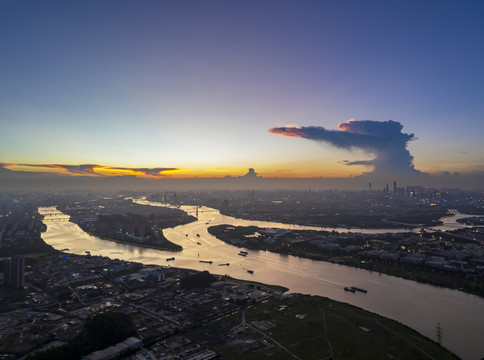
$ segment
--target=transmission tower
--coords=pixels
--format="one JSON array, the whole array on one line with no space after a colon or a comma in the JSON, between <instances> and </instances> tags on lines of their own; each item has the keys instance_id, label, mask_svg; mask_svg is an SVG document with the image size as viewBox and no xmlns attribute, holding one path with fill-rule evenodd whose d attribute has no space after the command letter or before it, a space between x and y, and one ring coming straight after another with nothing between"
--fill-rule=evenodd
<instances>
[{"instance_id":1,"label":"transmission tower","mask_svg":"<svg viewBox=\"0 0 484 360\"><path fill-rule=\"evenodd\" d=\"M443 335L443 330L440 324L440 322L439 321L436 327L436 334L437 342L440 346L441 344L441 343Z\"/></svg>"}]
</instances>

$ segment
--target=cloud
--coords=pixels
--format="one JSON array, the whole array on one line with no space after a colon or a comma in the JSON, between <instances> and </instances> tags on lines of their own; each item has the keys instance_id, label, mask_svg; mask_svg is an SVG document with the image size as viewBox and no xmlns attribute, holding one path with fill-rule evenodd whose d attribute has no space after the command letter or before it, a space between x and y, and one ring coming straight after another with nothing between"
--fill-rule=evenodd
<instances>
[{"instance_id":1,"label":"cloud","mask_svg":"<svg viewBox=\"0 0 484 360\"><path fill-rule=\"evenodd\" d=\"M88 164L82 165L71 165L51 164L18 164L21 166L27 167L44 168L61 170L65 170L69 173L77 175L99 175L95 173L95 169L99 165L92 165Z\"/></svg>"},{"instance_id":2,"label":"cloud","mask_svg":"<svg viewBox=\"0 0 484 360\"><path fill-rule=\"evenodd\" d=\"M8 163L0 162L0 168L7 169L8 169L8 167L14 166L17 164L13 163Z\"/></svg>"},{"instance_id":3,"label":"cloud","mask_svg":"<svg viewBox=\"0 0 484 360\"><path fill-rule=\"evenodd\" d=\"M152 176L156 177L163 176L163 172L169 171L180 170L177 168L131 168L119 167L103 166L99 166L98 169L106 170L110 170L115 172L119 171L120 172L128 172L142 174L140 175Z\"/></svg>"},{"instance_id":4,"label":"cloud","mask_svg":"<svg viewBox=\"0 0 484 360\"><path fill-rule=\"evenodd\" d=\"M294 126L290 126L268 129L270 133L284 136L297 137L328 143L338 148L349 150L356 148L366 151L374 156L373 160L344 161L348 165L358 165L373 166L373 173L383 174L388 173L410 173L417 174L421 172L414 168L413 161L413 157L407 149L408 142L415 139L414 134L410 134L402 133L403 126L399 123L391 120L385 121L361 120L349 120L348 122L338 124L338 130L328 130L323 127L315 126L304 127Z\"/></svg>"},{"instance_id":5,"label":"cloud","mask_svg":"<svg viewBox=\"0 0 484 360\"><path fill-rule=\"evenodd\" d=\"M12 171L7 168L10 166L16 165L14 164L0 162L0 175L3 174L8 174L12 172Z\"/></svg>"},{"instance_id":6,"label":"cloud","mask_svg":"<svg viewBox=\"0 0 484 360\"><path fill-rule=\"evenodd\" d=\"M134 168L124 167L106 166L94 164L71 165L65 164L14 164L0 163L0 167L5 168L15 166L17 165L21 167L34 168L55 169L67 172L68 174L75 175L100 176L100 177L107 176L112 176L113 173L133 176L137 175L153 177L159 177L164 176L163 172L177 170L179 168Z\"/></svg>"}]
</instances>

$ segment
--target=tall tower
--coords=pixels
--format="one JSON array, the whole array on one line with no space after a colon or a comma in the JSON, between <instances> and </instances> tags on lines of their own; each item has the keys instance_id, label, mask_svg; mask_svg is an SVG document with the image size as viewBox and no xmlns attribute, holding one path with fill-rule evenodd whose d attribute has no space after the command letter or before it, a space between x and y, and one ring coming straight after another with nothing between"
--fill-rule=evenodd
<instances>
[{"instance_id":1,"label":"tall tower","mask_svg":"<svg viewBox=\"0 0 484 360\"><path fill-rule=\"evenodd\" d=\"M24 288L24 279L25 261L24 257L20 256L16 256L9 259L4 260L4 285L15 288L21 290Z\"/></svg>"},{"instance_id":2,"label":"tall tower","mask_svg":"<svg viewBox=\"0 0 484 360\"><path fill-rule=\"evenodd\" d=\"M393 192L396 193L397 192L397 188L396 181L394 181L393 186Z\"/></svg>"}]
</instances>

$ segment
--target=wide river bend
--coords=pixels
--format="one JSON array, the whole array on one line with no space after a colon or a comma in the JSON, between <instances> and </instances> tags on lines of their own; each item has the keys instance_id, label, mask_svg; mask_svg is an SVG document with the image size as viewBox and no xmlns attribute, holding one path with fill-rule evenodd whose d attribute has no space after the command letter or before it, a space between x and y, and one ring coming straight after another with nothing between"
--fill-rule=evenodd
<instances>
[{"instance_id":1,"label":"wide river bend","mask_svg":"<svg viewBox=\"0 0 484 360\"><path fill-rule=\"evenodd\" d=\"M61 216L46 215L44 219L48 229L42 236L45 242L57 249L68 249L67 253L84 254L87 250L93 255L99 255L147 264L168 265L199 270L207 270L215 274L227 274L235 278L285 286L293 292L323 296L354 305L400 322L435 340L437 323L440 323L443 331L442 345L464 359L480 359L484 357L484 299L458 291L437 287L365 270L266 251L257 251L245 249L249 254L245 257L237 255L241 249L225 243L210 235L207 230L209 226L221 224L297 229L316 229L308 227L269 222L244 220L222 215L215 209L201 207L198 211L198 221L164 230L165 236L171 241L184 247L182 252L168 252L113 242L89 235L65 217L62 222ZM356 286L366 289L368 293L350 293L343 290L344 286ZM38 208L41 214L61 213L52 208ZM396 232L395 228L363 231L365 232ZM194 206L182 206L181 209L191 213L195 212ZM455 223L455 218L443 219L452 228ZM153 207L156 203L142 202ZM230 263L230 266L218 266L223 263ZM200 260L213 261L211 265ZM173 256L175 261L166 261ZM360 229L353 231L364 232Z\"/></svg>"}]
</instances>

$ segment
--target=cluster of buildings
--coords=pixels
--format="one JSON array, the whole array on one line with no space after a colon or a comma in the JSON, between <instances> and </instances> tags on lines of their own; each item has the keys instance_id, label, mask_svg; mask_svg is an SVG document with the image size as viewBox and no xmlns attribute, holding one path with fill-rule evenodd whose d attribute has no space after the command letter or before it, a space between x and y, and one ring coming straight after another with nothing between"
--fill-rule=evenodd
<instances>
[{"instance_id":1,"label":"cluster of buildings","mask_svg":"<svg viewBox=\"0 0 484 360\"><path fill-rule=\"evenodd\" d=\"M359 266L354 260L352 264L350 260L360 259L368 264L372 261L385 261L394 264L405 264L418 265L432 269L444 270L449 273L457 273L484 278L484 228L465 229L451 233L438 232L418 234L414 233L382 233L378 234L352 233L340 233L323 231L256 228L253 233L247 234L245 229L232 226L223 225L213 234L232 245L257 249L267 249L278 252L291 253L310 257Z\"/></svg>"},{"instance_id":2,"label":"cluster of buildings","mask_svg":"<svg viewBox=\"0 0 484 360\"><path fill-rule=\"evenodd\" d=\"M355 191L340 191L336 190L316 191L283 191L279 190L269 191L232 191L222 190L218 191L190 192L178 193L176 200L183 204L202 205L220 209L223 214L242 218L265 221L275 221L294 224L335 227L357 227L372 228L392 227L390 218L395 225L408 223L417 226L421 224L428 225L436 225L432 222L446 214L448 209L459 209L464 213L469 208L484 208L484 197L482 193L455 189L446 191L415 186L399 187L395 181L393 189L387 188L379 190ZM160 194L154 194L149 197L155 200L160 199Z\"/></svg>"},{"instance_id":3,"label":"cluster of buildings","mask_svg":"<svg viewBox=\"0 0 484 360\"><path fill-rule=\"evenodd\" d=\"M206 288L187 288L182 285L183 279L199 273L195 271L166 267L150 266L97 256L55 255L45 259L39 264L25 267L25 286L22 292L2 294L7 298L16 299L9 308L0 313L0 353L18 356L66 344L75 339L83 330L86 320L97 314L110 310L117 310L129 315L136 328L137 336L125 340L108 348L84 355L86 360L104 360L113 358L134 359L217 359L220 355L198 342L187 339L183 334L187 331L239 311L240 306L262 301L278 294L268 288L214 278L212 284Z\"/></svg>"},{"instance_id":4,"label":"cluster of buildings","mask_svg":"<svg viewBox=\"0 0 484 360\"><path fill-rule=\"evenodd\" d=\"M406 264L420 265L431 268L480 277L484 277L484 241L474 239L462 239L445 233L425 234L424 236L408 234L353 234L349 233L316 237L306 242L303 246L309 245L314 248L326 252L330 252L336 256L344 254L359 258L374 259ZM302 240L300 239L292 241L288 239L285 241L296 244Z\"/></svg>"}]
</instances>

